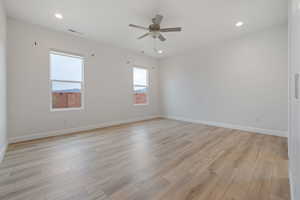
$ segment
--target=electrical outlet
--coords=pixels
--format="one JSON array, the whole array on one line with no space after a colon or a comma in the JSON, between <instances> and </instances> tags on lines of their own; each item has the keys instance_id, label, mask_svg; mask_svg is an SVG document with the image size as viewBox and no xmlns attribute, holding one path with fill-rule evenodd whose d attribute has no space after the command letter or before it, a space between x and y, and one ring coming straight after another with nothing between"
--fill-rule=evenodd
<instances>
[{"instance_id":1,"label":"electrical outlet","mask_svg":"<svg viewBox=\"0 0 300 200\"><path fill-rule=\"evenodd\" d=\"M64 128L67 128L67 122L68 124L67 120L63 120L64 126Z\"/></svg>"},{"instance_id":2,"label":"electrical outlet","mask_svg":"<svg viewBox=\"0 0 300 200\"><path fill-rule=\"evenodd\" d=\"M258 117L255 119L256 123L260 123L261 122L261 118Z\"/></svg>"}]
</instances>

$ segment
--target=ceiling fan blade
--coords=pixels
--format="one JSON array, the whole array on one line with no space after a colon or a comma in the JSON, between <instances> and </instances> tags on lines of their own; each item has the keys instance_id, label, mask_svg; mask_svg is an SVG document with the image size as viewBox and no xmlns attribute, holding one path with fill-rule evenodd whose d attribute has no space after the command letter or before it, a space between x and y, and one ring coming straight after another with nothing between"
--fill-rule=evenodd
<instances>
[{"instance_id":1,"label":"ceiling fan blade","mask_svg":"<svg viewBox=\"0 0 300 200\"><path fill-rule=\"evenodd\" d=\"M173 28L164 28L160 29L160 32L178 32L182 31L182 28L180 27L177 27Z\"/></svg>"},{"instance_id":2,"label":"ceiling fan blade","mask_svg":"<svg viewBox=\"0 0 300 200\"><path fill-rule=\"evenodd\" d=\"M150 35L150 33L147 33L143 35L137 38L137 39L141 39Z\"/></svg>"},{"instance_id":3,"label":"ceiling fan blade","mask_svg":"<svg viewBox=\"0 0 300 200\"><path fill-rule=\"evenodd\" d=\"M161 40L159 41L163 41L162 42L166 40L166 38L161 34L157 37Z\"/></svg>"},{"instance_id":4,"label":"ceiling fan blade","mask_svg":"<svg viewBox=\"0 0 300 200\"><path fill-rule=\"evenodd\" d=\"M163 19L163 16L161 15L156 15L156 17L152 19L152 22L155 24L159 24L160 25Z\"/></svg>"},{"instance_id":5,"label":"ceiling fan blade","mask_svg":"<svg viewBox=\"0 0 300 200\"><path fill-rule=\"evenodd\" d=\"M149 30L149 28L137 25L131 24L128 25L131 27L145 30Z\"/></svg>"}]
</instances>

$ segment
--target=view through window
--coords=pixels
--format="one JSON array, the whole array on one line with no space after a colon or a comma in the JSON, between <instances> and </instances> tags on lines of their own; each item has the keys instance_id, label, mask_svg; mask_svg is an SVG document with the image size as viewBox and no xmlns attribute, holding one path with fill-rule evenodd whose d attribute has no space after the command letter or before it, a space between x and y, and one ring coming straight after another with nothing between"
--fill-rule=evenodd
<instances>
[{"instance_id":1,"label":"view through window","mask_svg":"<svg viewBox=\"0 0 300 200\"><path fill-rule=\"evenodd\" d=\"M52 103L52 109L61 109L78 108L82 108L83 84L83 66L84 68L83 58L78 56L66 54L58 52L51 51L50 54L51 89Z\"/></svg>"},{"instance_id":2,"label":"view through window","mask_svg":"<svg viewBox=\"0 0 300 200\"><path fill-rule=\"evenodd\" d=\"M133 78L134 100L134 104L137 105L143 105L148 104L148 70L143 68L134 67L133 70Z\"/></svg>"}]
</instances>

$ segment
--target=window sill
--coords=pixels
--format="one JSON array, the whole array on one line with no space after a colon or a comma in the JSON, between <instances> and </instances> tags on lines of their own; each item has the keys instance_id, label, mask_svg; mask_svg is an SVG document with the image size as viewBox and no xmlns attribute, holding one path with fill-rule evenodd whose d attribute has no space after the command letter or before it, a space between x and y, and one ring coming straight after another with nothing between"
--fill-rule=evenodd
<instances>
[{"instance_id":1,"label":"window sill","mask_svg":"<svg viewBox=\"0 0 300 200\"><path fill-rule=\"evenodd\" d=\"M150 104L148 103L146 104L132 104L135 106L148 106Z\"/></svg>"},{"instance_id":2,"label":"window sill","mask_svg":"<svg viewBox=\"0 0 300 200\"><path fill-rule=\"evenodd\" d=\"M64 108L58 109L60 108L56 109L51 108L50 110L51 112L55 112L70 111L77 111L84 110L84 108L82 107L78 108Z\"/></svg>"}]
</instances>

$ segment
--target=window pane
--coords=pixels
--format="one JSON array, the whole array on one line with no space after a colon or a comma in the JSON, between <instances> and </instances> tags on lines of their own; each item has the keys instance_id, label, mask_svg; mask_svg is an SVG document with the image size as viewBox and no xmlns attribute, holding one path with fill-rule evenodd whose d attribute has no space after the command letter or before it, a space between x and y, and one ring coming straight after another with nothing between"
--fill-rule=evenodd
<instances>
[{"instance_id":1,"label":"window pane","mask_svg":"<svg viewBox=\"0 0 300 200\"><path fill-rule=\"evenodd\" d=\"M50 54L51 72L51 79L54 80L58 80L77 81L82 81L82 72L83 60L80 58L72 57L68 56L58 55L52 53Z\"/></svg>"},{"instance_id":2,"label":"window pane","mask_svg":"<svg viewBox=\"0 0 300 200\"><path fill-rule=\"evenodd\" d=\"M80 108L81 106L81 83L61 82L53 81L52 84L52 108Z\"/></svg>"},{"instance_id":3,"label":"window pane","mask_svg":"<svg viewBox=\"0 0 300 200\"><path fill-rule=\"evenodd\" d=\"M81 90L81 83L64 82L54 81L52 81L52 91L55 92L61 92L63 93L68 92L80 92Z\"/></svg>"},{"instance_id":4,"label":"window pane","mask_svg":"<svg viewBox=\"0 0 300 200\"><path fill-rule=\"evenodd\" d=\"M147 104L147 89L148 91L147 87L134 86L134 104Z\"/></svg>"},{"instance_id":5,"label":"window pane","mask_svg":"<svg viewBox=\"0 0 300 200\"><path fill-rule=\"evenodd\" d=\"M134 84L135 85L139 85L146 86L148 85L147 81L148 83L147 76L147 71L146 69L138 68L133 68Z\"/></svg>"},{"instance_id":6,"label":"window pane","mask_svg":"<svg viewBox=\"0 0 300 200\"><path fill-rule=\"evenodd\" d=\"M147 92L147 87L139 86L134 86L134 92L137 93L143 93Z\"/></svg>"}]
</instances>

